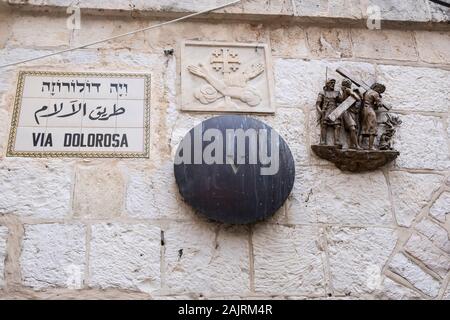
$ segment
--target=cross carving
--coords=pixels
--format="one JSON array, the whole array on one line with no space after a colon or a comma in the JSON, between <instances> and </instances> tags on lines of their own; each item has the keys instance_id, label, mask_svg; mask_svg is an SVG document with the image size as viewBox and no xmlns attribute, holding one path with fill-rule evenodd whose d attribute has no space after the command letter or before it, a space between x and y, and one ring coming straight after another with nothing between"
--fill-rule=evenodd
<instances>
[{"instance_id":1,"label":"cross carving","mask_svg":"<svg viewBox=\"0 0 450 320\"><path fill-rule=\"evenodd\" d=\"M225 74L237 71L241 62L239 61L238 54L228 49L221 49L213 51L210 62L214 70L218 71L222 70L222 73Z\"/></svg>"}]
</instances>

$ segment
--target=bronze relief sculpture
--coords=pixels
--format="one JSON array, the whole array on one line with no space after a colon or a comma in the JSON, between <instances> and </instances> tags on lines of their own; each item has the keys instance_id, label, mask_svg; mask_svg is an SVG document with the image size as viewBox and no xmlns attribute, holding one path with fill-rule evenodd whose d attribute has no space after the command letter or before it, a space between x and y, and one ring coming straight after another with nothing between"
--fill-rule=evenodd
<instances>
[{"instance_id":1,"label":"bronze relief sculpture","mask_svg":"<svg viewBox=\"0 0 450 320\"><path fill-rule=\"evenodd\" d=\"M333 163L342 170L357 172L372 170L380 167L392 161L399 156L399 152L393 149L393 140L397 127L402 123L398 117L387 113L391 109L382 102L382 95L387 88L381 83L375 83L370 86L364 82L357 79L341 69L336 69L337 73L344 77L339 91L335 90L336 80L332 79L327 80L322 92L319 93L316 103L316 108L320 129L320 145L312 145L312 149L316 155ZM341 141L341 134L345 134L346 139ZM329 133L332 133L332 139L329 138ZM379 120L385 118L384 122ZM356 88L352 88L354 84Z\"/></svg>"}]
</instances>

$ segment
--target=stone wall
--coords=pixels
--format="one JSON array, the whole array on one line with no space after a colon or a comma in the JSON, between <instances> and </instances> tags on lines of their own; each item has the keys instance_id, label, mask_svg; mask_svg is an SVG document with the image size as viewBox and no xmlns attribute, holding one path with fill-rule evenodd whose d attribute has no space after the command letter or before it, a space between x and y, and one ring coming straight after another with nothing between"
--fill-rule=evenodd
<instances>
[{"instance_id":1,"label":"stone wall","mask_svg":"<svg viewBox=\"0 0 450 320\"><path fill-rule=\"evenodd\" d=\"M352 5L352 10L334 10L324 15L312 1L301 0L248 1L205 18L175 24L110 42L0 71L0 298L246 298L321 298L450 299L450 94L450 35L445 10L427 1L370 1L380 4L387 23L379 30L368 30L364 24L364 1L320 1L338 9L343 2ZM291 147L296 163L296 180L293 192L286 203L271 220L252 226L229 226L212 223L198 216L180 199L173 175L173 153L180 140L189 129L212 115L178 111L178 76L179 43L184 39L267 43L271 46L277 110L275 115L258 117L278 130ZM18 70L121 71L145 71L151 73L151 159L46 159L12 158L5 156ZM359 174L344 173L312 154L309 146L318 139L314 107L317 92L323 85L327 66L331 76L338 65L353 70L368 80L384 82L387 87L386 100L403 121L395 147L402 153L395 163L374 172ZM164 15L200 10L219 1L79 1L82 8L81 30L67 30L65 8L71 1L10 1L0 4L0 65L141 28L165 20ZM163 54L166 48L175 48L174 56Z\"/></svg>"}]
</instances>

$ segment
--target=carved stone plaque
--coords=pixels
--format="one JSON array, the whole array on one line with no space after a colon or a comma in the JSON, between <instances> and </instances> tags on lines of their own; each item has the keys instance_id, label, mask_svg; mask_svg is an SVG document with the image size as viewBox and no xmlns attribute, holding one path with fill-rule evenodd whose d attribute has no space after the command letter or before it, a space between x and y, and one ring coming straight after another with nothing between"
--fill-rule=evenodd
<instances>
[{"instance_id":1,"label":"carved stone plaque","mask_svg":"<svg viewBox=\"0 0 450 320\"><path fill-rule=\"evenodd\" d=\"M235 43L207 42L187 41L182 44L181 55L181 109L191 111L263 113L271 113L275 111L273 100L273 82L269 50L266 44L255 43L251 44Z\"/></svg>"},{"instance_id":2,"label":"carved stone plaque","mask_svg":"<svg viewBox=\"0 0 450 320\"><path fill-rule=\"evenodd\" d=\"M14 110L10 134L7 156L45 157L149 157L149 122L150 76L145 74L99 73L40 72L25 71L19 74Z\"/></svg>"}]
</instances>

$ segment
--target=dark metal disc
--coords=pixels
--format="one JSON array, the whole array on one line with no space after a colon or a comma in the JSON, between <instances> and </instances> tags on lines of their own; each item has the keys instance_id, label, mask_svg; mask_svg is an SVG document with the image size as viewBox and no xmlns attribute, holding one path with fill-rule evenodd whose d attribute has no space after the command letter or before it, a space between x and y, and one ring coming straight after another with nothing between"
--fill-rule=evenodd
<instances>
[{"instance_id":1,"label":"dark metal disc","mask_svg":"<svg viewBox=\"0 0 450 320\"><path fill-rule=\"evenodd\" d=\"M295 176L295 169L294 160L287 144L271 127L260 121L246 116L228 115L211 118L203 122L186 134L179 146L175 158L174 172L179 191L186 202L199 212L209 218L216 221L233 224L246 224L263 220L273 215L285 202L293 187ZM212 155L215 159L214 163L207 159L207 155ZM214 141L216 149L212 152L211 147ZM233 147L227 147L227 143L234 143ZM242 141L245 141L245 150L242 149ZM256 135L257 147L254 141ZM279 156L277 162L276 152ZM255 159L255 149L257 154Z\"/></svg>"}]
</instances>

